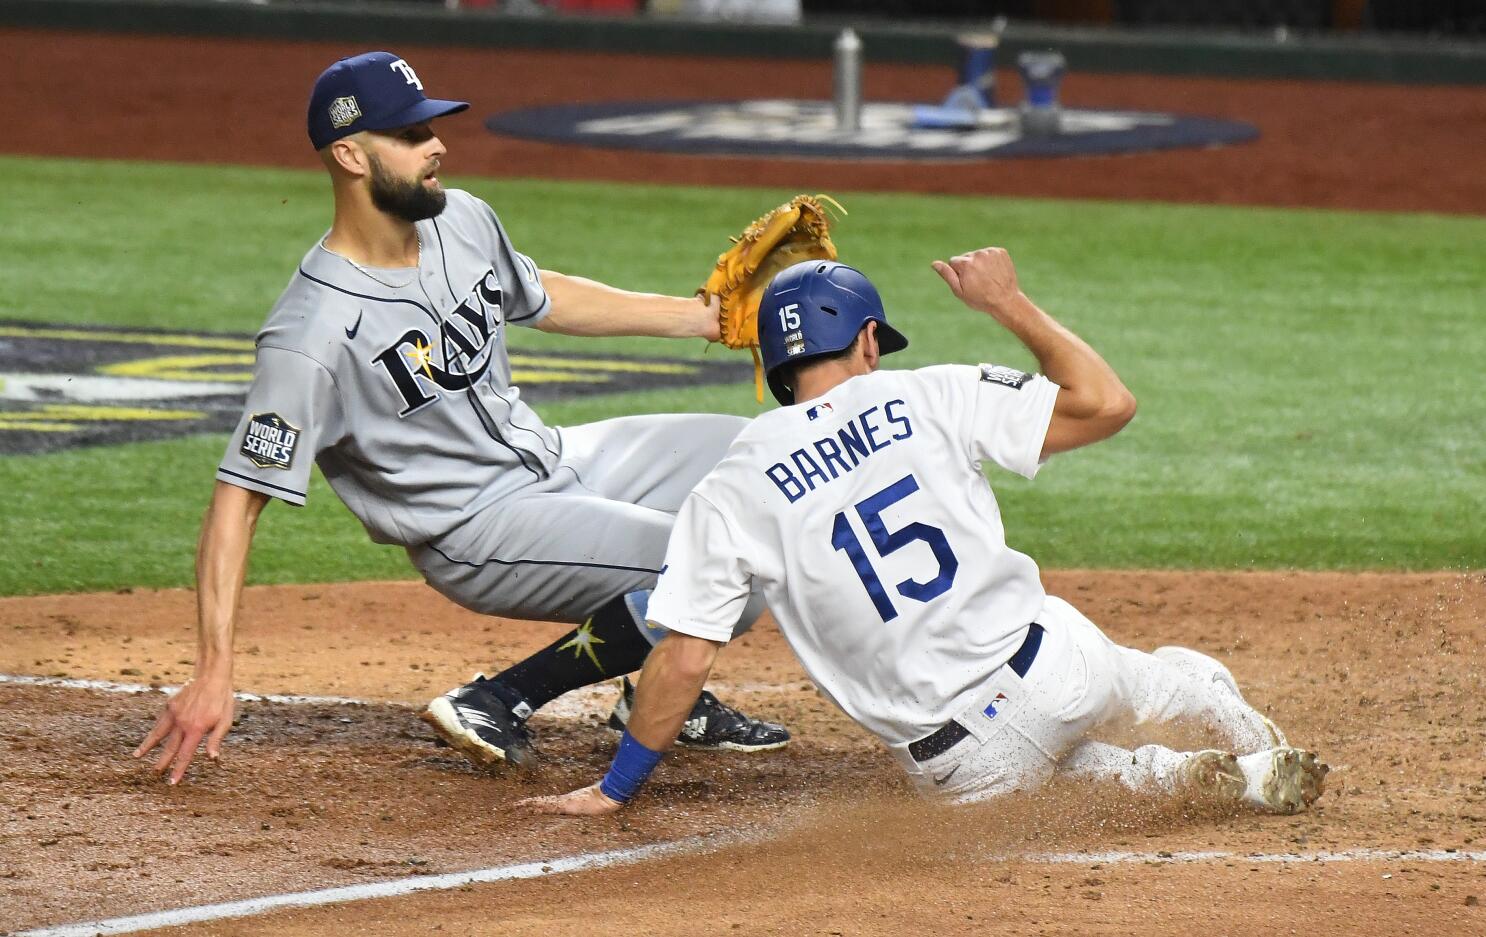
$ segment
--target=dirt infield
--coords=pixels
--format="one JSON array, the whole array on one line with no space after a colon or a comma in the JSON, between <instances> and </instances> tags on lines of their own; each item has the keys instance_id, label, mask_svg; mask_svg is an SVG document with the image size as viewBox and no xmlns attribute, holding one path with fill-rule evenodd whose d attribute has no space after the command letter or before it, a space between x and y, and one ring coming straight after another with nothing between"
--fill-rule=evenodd
<instances>
[{"instance_id":1,"label":"dirt infield","mask_svg":"<svg viewBox=\"0 0 1486 937\"><path fill-rule=\"evenodd\" d=\"M722 654L716 685L731 699L792 725L798 740L784 752L745 757L682 753L665 763L648 793L620 818L581 822L517 816L505 808L520 795L564 790L598 776L612 752L613 736L599 727L612 694L591 695L536 718L544 766L535 774L480 775L432 743L413 708L477 668L500 666L548 642L558 626L487 619L455 608L421 585L403 583L251 588L245 602L236 682L250 692L343 695L371 701L363 706L245 703L221 764L201 766L177 789L158 783L126 755L151 724L161 697L0 683L0 734L9 746L0 793L0 921L9 928L96 919L290 891L466 870L684 838L742 836L703 853L617 868L196 926L195 933L309 934L349 928L396 935L432 932L598 934L621 921L646 933L972 933L1009 928L1055 934L1236 932L1254 925L1304 932L1483 933L1486 878L1481 862L1397 859L1315 862L1321 852L1486 849L1486 716L1481 715L1486 577L1478 575L1055 573L1046 580L1123 642L1148 649L1173 642L1212 652L1231 666L1251 699L1334 765L1329 792L1311 813L1288 819L1133 799L1114 790L1059 787L1035 797L960 811L918 802L887 754L812 690L769 621ZM189 675L193 595L179 591L0 599L0 671L140 683L176 683ZM1045 865L1016 856L1113 851L1144 853L1153 862L1088 859ZM1159 853L1228 852L1208 861L1165 865ZM1312 857L1282 862L1244 857L1281 853Z\"/></svg>"},{"instance_id":2,"label":"dirt infield","mask_svg":"<svg viewBox=\"0 0 1486 937\"><path fill-rule=\"evenodd\" d=\"M575 101L829 96L831 76L827 63L427 48L400 47L434 94L472 101L472 112L437 125L450 148L449 173L703 184L759 184L806 190L880 190L1486 213L1486 175L1478 170L1486 148L1486 95L1480 88L1098 75L1073 72L1063 98L1073 106L1166 110L1250 121L1262 130L1258 143L1231 148L1056 160L998 160L941 167L896 163L710 158L575 148L495 137L481 128L483 116L517 106ZM348 45L84 35L0 29L0 122L16 129L0 147L18 153L315 167L305 138L303 106L316 73L330 60L362 50ZM872 100L929 101L940 99L953 81L950 68L873 64L869 47L864 94Z\"/></svg>"}]
</instances>

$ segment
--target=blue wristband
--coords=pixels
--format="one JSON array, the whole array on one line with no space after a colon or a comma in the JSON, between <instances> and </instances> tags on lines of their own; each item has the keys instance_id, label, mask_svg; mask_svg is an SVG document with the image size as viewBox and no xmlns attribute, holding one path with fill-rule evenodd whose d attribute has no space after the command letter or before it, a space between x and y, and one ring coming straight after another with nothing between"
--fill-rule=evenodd
<instances>
[{"instance_id":1,"label":"blue wristband","mask_svg":"<svg viewBox=\"0 0 1486 937\"><path fill-rule=\"evenodd\" d=\"M634 797L662 758L664 753L652 750L640 743L626 730L623 734L609 771L600 783L600 789L607 797L619 803L626 803Z\"/></svg>"}]
</instances>

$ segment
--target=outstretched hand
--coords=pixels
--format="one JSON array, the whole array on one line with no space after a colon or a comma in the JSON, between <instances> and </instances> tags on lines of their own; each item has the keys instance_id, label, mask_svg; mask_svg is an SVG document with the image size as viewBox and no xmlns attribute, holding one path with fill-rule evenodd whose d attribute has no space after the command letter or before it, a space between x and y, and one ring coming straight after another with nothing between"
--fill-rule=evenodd
<instances>
[{"instance_id":1,"label":"outstretched hand","mask_svg":"<svg viewBox=\"0 0 1486 937\"><path fill-rule=\"evenodd\" d=\"M1008 252L1003 248L987 247L972 252L955 256L947 262L936 260L932 262L932 267L945 281L956 297L970 307L993 315L1004 308L1021 294L1015 270Z\"/></svg>"},{"instance_id":2,"label":"outstretched hand","mask_svg":"<svg viewBox=\"0 0 1486 937\"><path fill-rule=\"evenodd\" d=\"M705 311L703 315L701 336L710 342L718 342L721 338L721 304L720 297L715 294L708 294L697 297L699 301L705 303Z\"/></svg>"},{"instance_id":3,"label":"outstretched hand","mask_svg":"<svg viewBox=\"0 0 1486 937\"><path fill-rule=\"evenodd\" d=\"M611 814L619 810L624 804L611 799L601 791L597 783L562 795L526 798L515 803L513 807L521 812L533 814L556 814L572 816L599 816Z\"/></svg>"},{"instance_id":4,"label":"outstretched hand","mask_svg":"<svg viewBox=\"0 0 1486 937\"><path fill-rule=\"evenodd\" d=\"M142 758L159 745L161 752L151 769L157 774L163 774L169 769L169 784L177 784L185 774L201 742L205 738L207 756L214 760L219 757L222 740L232 726L235 703L229 681L209 677L191 680L176 694L169 699L151 731L133 753L134 759Z\"/></svg>"}]
</instances>

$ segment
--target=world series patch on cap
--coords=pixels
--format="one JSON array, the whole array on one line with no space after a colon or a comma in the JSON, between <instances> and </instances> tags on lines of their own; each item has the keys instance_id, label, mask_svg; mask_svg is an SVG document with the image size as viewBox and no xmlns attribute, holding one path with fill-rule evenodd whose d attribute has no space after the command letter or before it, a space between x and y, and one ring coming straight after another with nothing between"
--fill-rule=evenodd
<instances>
[{"instance_id":1,"label":"world series patch on cap","mask_svg":"<svg viewBox=\"0 0 1486 937\"><path fill-rule=\"evenodd\" d=\"M287 470L291 466L300 434L300 430L274 412L252 415L246 427L240 453L260 468L275 468Z\"/></svg>"},{"instance_id":2,"label":"world series patch on cap","mask_svg":"<svg viewBox=\"0 0 1486 937\"><path fill-rule=\"evenodd\" d=\"M353 96L343 96L335 99L329 106L328 113L333 127L339 129L347 127L362 116L357 99Z\"/></svg>"}]
</instances>

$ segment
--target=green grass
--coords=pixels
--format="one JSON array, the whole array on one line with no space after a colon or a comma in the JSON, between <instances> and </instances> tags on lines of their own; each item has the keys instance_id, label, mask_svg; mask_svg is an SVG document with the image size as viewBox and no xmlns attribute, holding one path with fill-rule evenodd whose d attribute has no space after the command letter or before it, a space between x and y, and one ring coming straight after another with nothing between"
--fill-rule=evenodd
<instances>
[{"instance_id":1,"label":"green grass","mask_svg":"<svg viewBox=\"0 0 1486 937\"><path fill-rule=\"evenodd\" d=\"M991 242L1011 248L1026 292L1106 355L1141 400L1140 416L1115 440L1055 459L1034 484L994 474L1013 544L1052 567L1427 569L1481 567L1486 557L1486 435L1481 370L1486 354L1486 220L1413 215L860 194L842 196L851 213L838 230L844 256L870 273L912 344L892 365L982 361L1031 366L1031 357L989 319L958 306L928 267L928 260ZM328 219L328 196L317 172L0 158L0 317L70 323L121 324L252 332ZM11 498L0 542L0 594L189 583L197 524L225 438L210 437L0 460L0 479ZM786 191L473 180L459 182L496 205L518 246L545 266L636 289L684 293L694 288L730 232ZM267 511L253 561L253 582L410 576L399 550L373 546L319 480L308 508ZM630 394L543 407L554 424L673 409L757 413L747 386ZM516 329L517 346L701 355L701 344L629 339L586 342Z\"/></svg>"}]
</instances>

